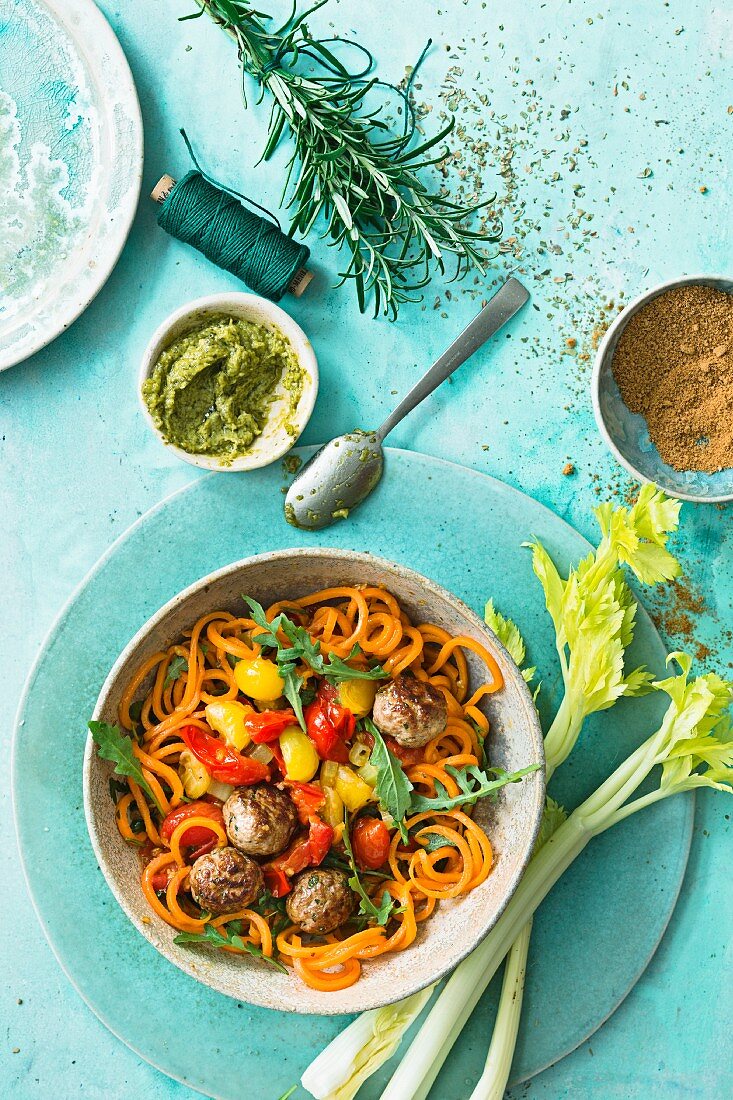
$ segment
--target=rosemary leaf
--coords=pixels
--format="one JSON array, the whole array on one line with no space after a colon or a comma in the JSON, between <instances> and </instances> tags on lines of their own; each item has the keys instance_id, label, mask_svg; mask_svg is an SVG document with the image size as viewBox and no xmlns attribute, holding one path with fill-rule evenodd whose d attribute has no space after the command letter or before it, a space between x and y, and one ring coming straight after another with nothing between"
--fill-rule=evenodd
<instances>
[{"instance_id":1,"label":"rosemary leaf","mask_svg":"<svg viewBox=\"0 0 733 1100\"><path fill-rule=\"evenodd\" d=\"M254 10L245 0L197 0L201 7L236 40L243 73L272 96L269 131L262 159L268 160L285 137L293 143L282 200L290 212L290 232L305 235L320 221L325 239L348 258L339 274L340 282L353 281L362 313L372 301L374 312L396 317L400 303L417 300L435 271L444 273L447 258L454 258L457 279L472 267L482 271L488 256L481 245L499 240L499 234L470 228L470 218L493 201L493 197L467 207L453 201L442 190L432 191L420 177L421 171L447 160L449 151L437 149L454 128L453 118L434 137L416 141L417 121L410 94L411 82L425 54L425 50L404 90L373 77L374 57L360 44L339 38L322 41L312 36L305 21L329 0L318 0L300 13L295 2L290 15L280 26L273 26L270 15ZM396 97L406 116L403 132L395 135L383 115L390 97ZM335 41L365 57L367 63L354 71L330 47Z\"/></svg>"}]
</instances>

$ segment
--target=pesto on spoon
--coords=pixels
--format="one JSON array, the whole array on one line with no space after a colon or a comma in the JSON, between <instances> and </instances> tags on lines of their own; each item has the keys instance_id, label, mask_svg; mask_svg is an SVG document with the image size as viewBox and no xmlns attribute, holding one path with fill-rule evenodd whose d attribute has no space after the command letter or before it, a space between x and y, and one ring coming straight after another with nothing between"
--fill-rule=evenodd
<instances>
[{"instance_id":1,"label":"pesto on spoon","mask_svg":"<svg viewBox=\"0 0 733 1100\"><path fill-rule=\"evenodd\" d=\"M289 488L285 501L285 517L291 525L304 529L319 530L345 517L374 490L382 475L384 463L382 443L396 425L471 356L529 300L529 293L519 281L512 277L507 280L488 303L407 395L377 431L357 430L334 439L319 450L300 471Z\"/></svg>"}]
</instances>

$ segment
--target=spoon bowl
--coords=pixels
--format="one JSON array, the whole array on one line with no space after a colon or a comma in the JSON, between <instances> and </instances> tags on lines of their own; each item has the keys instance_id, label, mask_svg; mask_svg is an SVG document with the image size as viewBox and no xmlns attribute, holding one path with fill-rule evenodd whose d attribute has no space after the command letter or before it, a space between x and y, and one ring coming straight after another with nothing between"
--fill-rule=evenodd
<instances>
[{"instance_id":1,"label":"spoon bowl","mask_svg":"<svg viewBox=\"0 0 733 1100\"><path fill-rule=\"evenodd\" d=\"M381 479L384 463L381 441L378 433L355 430L332 440L317 451L303 467L286 496L285 515L288 522L297 527L317 530L327 526L339 518L347 518L349 511L369 495Z\"/></svg>"}]
</instances>

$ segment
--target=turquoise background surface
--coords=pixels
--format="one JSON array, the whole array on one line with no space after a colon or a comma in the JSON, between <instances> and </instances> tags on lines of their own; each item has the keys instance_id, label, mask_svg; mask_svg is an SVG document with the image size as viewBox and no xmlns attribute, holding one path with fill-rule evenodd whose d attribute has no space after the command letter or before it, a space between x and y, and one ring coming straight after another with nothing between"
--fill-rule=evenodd
<instances>
[{"instance_id":1,"label":"turquoise background surface","mask_svg":"<svg viewBox=\"0 0 733 1100\"><path fill-rule=\"evenodd\" d=\"M355 34L379 54L381 74L398 80L430 35L436 44L420 76L418 98L437 104L426 128L436 125L439 106L452 105L464 124L482 122L487 151L479 173L503 209L503 244L485 283L431 287L425 304L404 308L396 325L359 316L349 290L329 290L337 264L332 253L312 240L319 280L304 299L287 307L312 337L321 368L321 396L303 442L318 442L357 423L375 424L472 315L491 280L513 270L526 280L536 308L395 432L394 444L444 457L493 474L547 504L586 534L592 534L590 507L598 495L624 494L632 484L608 456L593 424L587 387L594 344L617 303L665 277L693 271L730 271L733 20L723 7L651 2L533 4L520 10L511 2L396 0L390 5L334 0L313 25ZM3 630L3 729L9 731L22 683L46 629L66 598L110 542L151 505L198 475L167 455L144 425L133 396L138 360L152 330L171 310L196 295L237 287L236 281L157 230L153 205L143 200L127 249L109 282L81 319L49 348L0 377ZM731 806L703 792L698 798L692 852L683 894L663 943L642 980L611 1020L580 1049L515 1093L527 1097L717 1097L732 1092L728 1022L733 1004L729 940L733 890L729 867ZM242 109L234 48L209 22L176 23L192 6L172 0L101 3L117 32L137 81L146 129L145 193L164 170L179 176L188 166L178 127L184 125L202 161L215 175L275 205L281 160L255 170L268 112ZM53 960L23 887L12 833L7 783L2 785L3 843L0 853L7 919L0 928L2 958L0 1088L17 1097L188 1097L194 1094L159 1075L110 1035L80 1001ZM685 506L679 548L689 582L682 591L665 593L652 606L670 645L691 647L701 666L725 668L732 662L730 508ZM476 555L492 532L476 530ZM567 1010L568 991L558 989L558 1012Z\"/></svg>"}]
</instances>

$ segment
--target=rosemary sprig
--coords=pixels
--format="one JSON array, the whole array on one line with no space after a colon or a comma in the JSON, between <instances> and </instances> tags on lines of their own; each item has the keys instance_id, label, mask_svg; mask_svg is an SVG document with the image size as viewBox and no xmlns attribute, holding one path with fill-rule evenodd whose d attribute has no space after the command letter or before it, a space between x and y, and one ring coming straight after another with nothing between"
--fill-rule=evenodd
<instances>
[{"instance_id":1,"label":"rosemary sprig","mask_svg":"<svg viewBox=\"0 0 733 1100\"><path fill-rule=\"evenodd\" d=\"M401 302L419 300L419 292L429 281L434 269L444 273L446 254L456 257L456 279L473 266L483 271L485 257L477 242L496 242L500 235L469 227L465 221L492 202L495 196L468 207L455 202L442 191L433 191L418 177L421 170L444 161L448 151L437 149L454 127L453 117L436 136L416 143L417 122L410 98L410 83L404 91L372 77L373 56L358 43L347 42L368 58L361 71L351 71L328 46L339 39L320 40L311 36L305 20L329 0L319 0L300 14L295 0L290 16L276 29L269 29L270 16L254 9L244 0L197 0L203 10L235 38L243 71L257 83L272 96L269 132L262 159L268 160L285 134L293 143L282 200L292 212L290 232L307 235L321 215L327 224L323 236L338 249L345 248L350 259L339 278L354 281L361 312L373 295L375 317L380 311L395 318ZM377 87L389 87L403 102L406 120L402 134L394 134L383 117L384 101L372 106L370 94ZM304 59L316 68L315 76L301 71Z\"/></svg>"}]
</instances>

